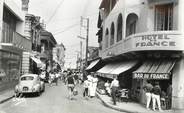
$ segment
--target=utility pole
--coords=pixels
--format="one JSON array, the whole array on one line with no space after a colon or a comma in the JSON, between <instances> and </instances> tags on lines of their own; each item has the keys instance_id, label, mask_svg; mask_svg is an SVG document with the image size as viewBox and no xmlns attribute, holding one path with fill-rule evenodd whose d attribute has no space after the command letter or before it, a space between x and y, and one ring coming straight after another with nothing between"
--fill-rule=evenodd
<instances>
[{"instance_id":1,"label":"utility pole","mask_svg":"<svg viewBox=\"0 0 184 113\"><path fill-rule=\"evenodd\" d=\"M89 31L89 18L85 18L87 19L87 26L86 31L87 29L86 40L86 52L85 63L85 67L87 67L88 63L87 64L88 54L88 45Z\"/></svg>"},{"instance_id":2,"label":"utility pole","mask_svg":"<svg viewBox=\"0 0 184 113\"><path fill-rule=\"evenodd\" d=\"M82 41L80 41L80 70L81 72L82 62Z\"/></svg>"},{"instance_id":3,"label":"utility pole","mask_svg":"<svg viewBox=\"0 0 184 113\"><path fill-rule=\"evenodd\" d=\"M86 48L85 59L85 63L84 68L86 68L88 64L87 62L88 56L88 45L89 31L89 18L87 18L81 17L81 21L80 34L81 35L81 27L87 28L86 29L86 38L85 38L81 36L79 36L77 37L86 41ZM82 46L81 47L81 60L82 60ZM87 22L84 26L83 23L84 20ZM81 40L81 45L82 45L82 41ZM82 61L81 61L81 65L82 65ZM84 73L84 70L83 71Z\"/></svg>"}]
</instances>

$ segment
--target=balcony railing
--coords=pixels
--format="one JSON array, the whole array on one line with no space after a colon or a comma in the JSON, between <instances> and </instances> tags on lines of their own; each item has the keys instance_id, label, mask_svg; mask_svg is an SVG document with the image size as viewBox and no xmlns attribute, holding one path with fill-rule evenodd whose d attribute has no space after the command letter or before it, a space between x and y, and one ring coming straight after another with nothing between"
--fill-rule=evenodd
<instances>
[{"instance_id":1,"label":"balcony railing","mask_svg":"<svg viewBox=\"0 0 184 113\"><path fill-rule=\"evenodd\" d=\"M108 48L101 51L100 56L103 58L109 57L109 53L111 53L117 55L123 54L128 52L137 51L153 51L151 50L160 51L158 50L167 51L184 51L184 35L181 33L177 31L155 31L151 32L139 33L126 37L126 39L122 40Z\"/></svg>"},{"instance_id":2,"label":"balcony railing","mask_svg":"<svg viewBox=\"0 0 184 113\"><path fill-rule=\"evenodd\" d=\"M15 47L22 49L22 50L31 51L31 40L27 39L23 36L16 32L12 32L13 34L14 35L10 34L8 36L4 35L7 34L3 32L1 43L1 44L14 46Z\"/></svg>"}]
</instances>

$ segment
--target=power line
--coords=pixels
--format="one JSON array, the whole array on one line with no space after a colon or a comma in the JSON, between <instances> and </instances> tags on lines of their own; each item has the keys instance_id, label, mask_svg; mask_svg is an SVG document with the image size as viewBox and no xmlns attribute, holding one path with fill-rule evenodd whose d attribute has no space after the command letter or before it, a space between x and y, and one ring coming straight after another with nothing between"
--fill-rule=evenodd
<instances>
[{"instance_id":1,"label":"power line","mask_svg":"<svg viewBox=\"0 0 184 113\"><path fill-rule=\"evenodd\" d=\"M79 25L79 23L75 24L74 24L68 27L61 31L55 33L52 35L57 35L69 30L72 28L73 28Z\"/></svg>"},{"instance_id":2,"label":"power line","mask_svg":"<svg viewBox=\"0 0 184 113\"><path fill-rule=\"evenodd\" d=\"M54 12L50 17L47 22L47 24L50 22L57 12L60 7L64 2L64 0L62 0L58 5L54 11Z\"/></svg>"},{"instance_id":3,"label":"power line","mask_svg":"<svg viewBox=\"0 0 184 113\"><path fill-rule=\"evenodd\" d=\"M75 16L77 17L73 17L66 19L68 18L57 20L59 21L54 21L52 24L62 21L69 21L76 20L80 20L80 16ZM93 13L85 15L90 18L91 17L95 16L99 14L99 12L95 12Z\"/></svg>"}]
</instances>

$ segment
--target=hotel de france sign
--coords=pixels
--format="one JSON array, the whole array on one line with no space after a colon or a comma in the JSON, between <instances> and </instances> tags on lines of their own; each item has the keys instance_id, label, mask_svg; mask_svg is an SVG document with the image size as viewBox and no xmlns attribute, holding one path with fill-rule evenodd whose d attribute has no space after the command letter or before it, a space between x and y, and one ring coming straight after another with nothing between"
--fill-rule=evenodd
<instances>
[{"instance_id":1,"label":"hotel de france sign","mask_svg":"<svg viewBox=\"0 0 184 113\"><path fill-rule=\"evenodd\" d=\"M128 48L130 50L161 50L173 50L180 51L184 50L184 36L177 32L166 31L166 32L155 31L155 32L150 33L146 33L136 34L129 37L128 38L125 42L125 48Z\"/></svg>"}]
</instances>

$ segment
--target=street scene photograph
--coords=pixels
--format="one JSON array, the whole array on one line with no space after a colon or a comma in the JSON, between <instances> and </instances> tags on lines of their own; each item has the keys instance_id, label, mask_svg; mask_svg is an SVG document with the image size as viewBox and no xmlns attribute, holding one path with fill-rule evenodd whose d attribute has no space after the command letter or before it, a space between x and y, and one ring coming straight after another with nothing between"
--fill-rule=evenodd
<instances>
[{"instance_id":1,"label":"street scene photograph","mask_svg":"<svg viewBox=\"0 0 184 113\"><path fill-rule=\"evenodd\" d=\"M184 0L0 0L0 113L184 113L184 12Z\"/></svg>"}]
</instances>

